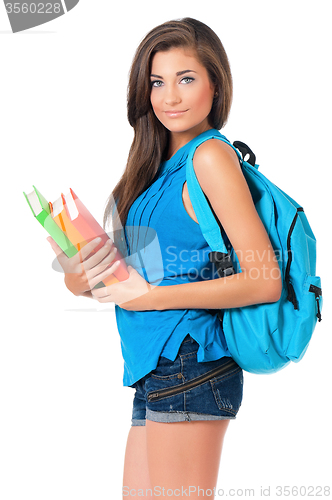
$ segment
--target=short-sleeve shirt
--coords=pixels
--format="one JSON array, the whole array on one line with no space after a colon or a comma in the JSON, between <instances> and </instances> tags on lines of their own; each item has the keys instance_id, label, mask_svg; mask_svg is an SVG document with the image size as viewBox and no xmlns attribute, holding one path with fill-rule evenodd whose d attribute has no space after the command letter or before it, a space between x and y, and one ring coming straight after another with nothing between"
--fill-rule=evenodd
<instances>
[{"instance_id":1,"label":"short-sleeve shirt","mask_svg":"<svg viewBox=\"0 0 332 500\"><path fill-rule=\"evenodd\" d=\"M157 286L168 286L218 278L216 272L209 260L210 248L204 238L199 225L189 215L184 206L182 196L183 186L186 180L186 162L192 141L182 147L168 160L161 163L154 181L135 201L130 208L124 229L125 243L121 249L126 257L126 263L132 265L148 282ZM124 363L123 386L130 386L156 368L160 356L175 360L181 343L188 333L200 345L197 354L197 362L212 361L231 354L228 350L221 324L215 309L175 309L144 311L128 311L116 305L115 310ZM213 132L209 130L203 134Z\"/></svg>"}]
</instances>

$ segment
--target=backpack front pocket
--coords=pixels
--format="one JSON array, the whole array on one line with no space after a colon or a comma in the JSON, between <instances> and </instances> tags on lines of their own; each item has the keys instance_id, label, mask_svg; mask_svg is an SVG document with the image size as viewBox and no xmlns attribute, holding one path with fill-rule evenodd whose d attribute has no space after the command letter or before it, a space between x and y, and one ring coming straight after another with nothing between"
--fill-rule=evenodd
<instances>
[{"instance_id":1,"label":"backpack front pocket","mask_svg":"<svg viewBox=\"0 0 332 500\"><path fill-rule=\"evenodd\" d=\"M319 276L311 276L307 275L303 285L303 292L299 306L299 312L297 321L286 352L287 357L296 363L301 360L306 351L317 322L322 320L321 314L323 302L322 295L321 280Z\"/></svg>"}]
</instances>

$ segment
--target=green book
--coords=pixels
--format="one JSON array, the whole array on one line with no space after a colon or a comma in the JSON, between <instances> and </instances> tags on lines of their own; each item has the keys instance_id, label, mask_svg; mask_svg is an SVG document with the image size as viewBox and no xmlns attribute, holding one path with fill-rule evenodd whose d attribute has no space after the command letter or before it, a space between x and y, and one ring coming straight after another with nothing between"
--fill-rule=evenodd
<instances>
[{"instance_id":1,"label":"green book","mask_svg":"<svg viewBox=\"0 0 332 500\"><path fill-rule=\"evenodd\" d=\"M59 227L53 219L52 220L49 204L39 191L33 185L33 190L30 194L23 193L31 209L34 216L45 229L63 251L69 258L73 256L77 253L77 249L70 241L63 231Z\"/></svg>"}]
</instances>

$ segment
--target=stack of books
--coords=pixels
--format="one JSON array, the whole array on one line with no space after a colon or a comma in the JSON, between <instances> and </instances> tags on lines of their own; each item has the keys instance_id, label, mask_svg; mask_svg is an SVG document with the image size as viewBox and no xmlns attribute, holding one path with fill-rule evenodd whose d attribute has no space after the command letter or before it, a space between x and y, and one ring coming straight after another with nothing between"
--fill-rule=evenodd
<instances>
[{"instance_id":1,"label":"stack of books","mask_svg":"<svg viewBox=\"0 0 332 500\"><path fill-rule=\"evenodd\" d=\"M33 190L30 194L23 193L31 209L34 216L69 258L73 256L78 252L90 241L98 237L103 241L94 249L92 253L96 252L110 239L107 234L72 190L66 195L61 194L60 198L52 203L47 201L39 191L33 185ZM113 261L120 260L120 264L113 274L101 282L106 286L122 281L126 280L129 276L126 264L121 254L118 250Z\"/></svg>"}]
</instances>

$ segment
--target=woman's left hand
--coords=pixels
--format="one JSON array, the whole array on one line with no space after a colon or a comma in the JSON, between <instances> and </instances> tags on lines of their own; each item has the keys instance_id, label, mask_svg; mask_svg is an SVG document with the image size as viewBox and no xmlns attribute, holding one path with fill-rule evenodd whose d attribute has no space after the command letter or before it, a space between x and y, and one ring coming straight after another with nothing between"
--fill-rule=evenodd
<instances>
[{"instance_id":1,"label":"woman's left hand","mask_svg":"<svg viewBox=\"0 0 332 500\"><path fill-rule=\"evenodd\" d=\"M153 310L151 299L151 294L148 293L157 285L151 285L132 267L128 265L129 278L124 281L110 285L111 286L91 290L93 297L97 299L100 303L113 302L122 308L128 310L140 311L149 310Z\"/></svg>"}]
</instances>

